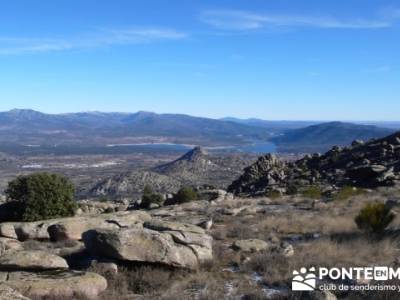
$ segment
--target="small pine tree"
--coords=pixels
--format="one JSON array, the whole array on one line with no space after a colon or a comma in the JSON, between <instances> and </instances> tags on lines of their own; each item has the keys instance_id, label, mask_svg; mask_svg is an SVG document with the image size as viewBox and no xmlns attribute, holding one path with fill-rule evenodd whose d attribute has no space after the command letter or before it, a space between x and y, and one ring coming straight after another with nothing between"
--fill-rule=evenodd
<instances>
[{"instance_id":1,"label":"small pine tree","mask_svg":"<svg viewBox=\"0 0 400 300\"><path fill-rule=\"evenodd\" d=\"M18 177L10 182L6 191L8 202L14 203L16 209L14 215L15 219L22 221L34 221L62 217L73 216L77 207L74 197L74 186L67 178L61 175L48 173L36 173L30 175Z\"/></svg>"},{"instance_id":2,"label":"small pine tree","mask_svg":"<svg viewBox=\"0 0 400 300\"><path fill-rule=\"evenodd\" d=\"M380 234L384 232L387 227L393 220L395 216L391 209L381 202L375 203L369 203L364 206L356 217L355 221L359 229L369 234Z\"/></svg>"},{"instance_id":3,"label":"small pine tree","mask_svg":"<svg viewBox=\"0 0 400 300\"><path fill-rule=\"evenodd\" d=\"M151 187L152 186L146 185L144 188L142 196L142 200L140 206L142 208L146 209L150 208L151 204L156 204L160 206L162 206L164 203L164 199L162 195L158 193L155 193Z\"/></svg>"},{"instance_id":4,"label":"small pine tree","mask_svg":"<svg viewBox=\"0 0 400 300\"><path fill-rule=\"evenodd\" d=\"M184 203L196 200L198 199L198 195L196 191L191 187L182 187L174 196L173 200L175 200L173 202L177 204Z\"/></svg>"}]
</instances>

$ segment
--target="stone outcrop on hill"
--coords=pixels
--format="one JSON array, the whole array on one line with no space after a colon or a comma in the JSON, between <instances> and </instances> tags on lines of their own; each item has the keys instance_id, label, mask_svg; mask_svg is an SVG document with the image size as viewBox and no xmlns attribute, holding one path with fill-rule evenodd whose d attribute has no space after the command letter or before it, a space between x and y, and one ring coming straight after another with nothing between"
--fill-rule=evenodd
<instances>
[{"instance_id":1,"label":"stone outcrop on hill","mask_svg":"<svg viewBox=\"0 0 400 300\"><path fill-rule=\"evenodd\" d=\"M400 180L400 132L381 139L367 142L355 141L348 147L334 147L323 155L316 154L307 156L295 162L282 162L276 156L269 154L259 158L254 164L246 168L242 176L231 184L228 190L238 195L262 195L274 190L283 193L290 192L290 189L314 185L319 185L325 190L331 190L339 186L350 186L370 188L393 185Z\"/></svg>"},{"instance_id":2,"label":"stone outcrop on hill","mask_svg":"<svg viewBox=\"0 0 400 300\"><path fill-rule=\"evenodd\" d=\"M210 155L203 147L195 147L181 157L174 161L157 167L153 169L156 172L173 178L179 181L181 185L201 186L204 185L212 186L222 188L226 188L232 181L236 177L240 174L244 167L254 160L244 156L240 157L235 155L216 156Z\"/></svg>"},{"instance_id":3,"label":"stone outcrop on hill","mask_svg":"<svg viewBox=\"0 0 400 300\"><path fill-rule=\"evenodd\" d=\"M95 186L91 189L90 194L96 197L101 196L105 196L113 198L116 197L134 197L139 198L142 193L145 186L148 185L152 187L156 191L160 193L171 193L176 191L181 187L181 182L169 176L146 170L139 170L120 174L119 174L96 183Z\"/></svg>"},{"instance_id":4,"label":"stone outcrop on hill","mask_svg":"<svg viewBox=\"0 0 400 300\"><path fill-rule=\"evenodd\" d=\"M252 157L244 155L229 155L217 156L208 154L202 147L196 147L174 161L146 170L137 170L116 175L96 183L91 189L90 195L95 197L104 196L112 198L125 198L127 197L139 199L141 197L144 187L149 184L156 193L169 194L177 192L183 186L192 186L196 187L207 186L212 186L220 188L226 188L233 180L239 176L244 168L254 161Z\"/></svg>"},{"instance_id":5,"label":"stone outcrop on hill","mask_svg":"<svg viewBox=\"0 0 400 300\"><path fill-rule=\"evenodd\" d=\"M164 174L189 173L201 173L216 169L219 167L208 157L208 153L201 147L196 147L191 150L176 160L172 162L159 166L154 169L157 172Z\"/></svg>"}]
</instances>

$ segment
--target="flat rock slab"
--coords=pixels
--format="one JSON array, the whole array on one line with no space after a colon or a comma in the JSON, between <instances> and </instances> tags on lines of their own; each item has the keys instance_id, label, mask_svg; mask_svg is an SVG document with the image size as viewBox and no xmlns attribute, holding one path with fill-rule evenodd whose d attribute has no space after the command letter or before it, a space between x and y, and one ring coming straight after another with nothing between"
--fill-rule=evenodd
<instances>
[{"instance_id":1,"label":"flat rock slab","mask_svg":"<svg viewBox=\"0 0 400 300\"><path fill-rule=\"evenodd\" d=\"M257 239L249 239L247 240L238 240L233 243L232 246L233 249L238 251L247 252L258 252L266 250L270 247L269 243L265 241Z\"/></svg>"},{"instance_id":2,"label":"flat rock slab","mask_svg":"<svg viewBox=\"0 0 400 300\"><path fill-rule=\"evenodd\" d=\"M142 223L151 219L150 215L143 211L133 211L131 212L121 212L106 214L76 217L55 219L33 222L12 222L0 223L0 237L3 237L17 239L21 241L30 240L38 240L51 239L55 241L65 240L69 239L74 240L80 240L83 232L96 228L104 228L108 229L133 226Z\"/></svg>"},{"instance_id":3,"label":"flat rock slab","mask_svg":"<svg viewBox=\"0 0 400 300\"><path fill-rule=\"evenodd\" d=\"M100 229L93 230L84 234L84 243L89 252L97 256L135 262L159 263L174 267L191 269L195 269L202 263L212 259L212 237L205 233L202 228L189 224L155 221L143 223L143 228L138 228Z\"/></svg>"},{"instance_id":4,"label":"flat rock slab","mask_svg":"<svg viewBox=\"0 0 400 300\"><path fill-rule=\"evenodd\" d=\"M68 269L68 265L66 261L62 258L58 256L42 251L27 251L23 250L21 251L9 251L0 256L0 270L14 271L31 270L43 270L64 269Z\"/></svg>"},{"instance_id":5,"label":"flat rock slab","mask_svg":"<svg viewBox=\"0 0 400 300\"><path fill-rule=\"evenodd\" d=\"M4 284L16 290L25 296L34 298L47 297L58 297L62 299L74 299L83 296L92 299L97 299L99 294L107 288L107 282L105 278L95 273L75 271L48 271L39 273L21 272L0 273L0 280Z\"/></svg>"}]
</instances>

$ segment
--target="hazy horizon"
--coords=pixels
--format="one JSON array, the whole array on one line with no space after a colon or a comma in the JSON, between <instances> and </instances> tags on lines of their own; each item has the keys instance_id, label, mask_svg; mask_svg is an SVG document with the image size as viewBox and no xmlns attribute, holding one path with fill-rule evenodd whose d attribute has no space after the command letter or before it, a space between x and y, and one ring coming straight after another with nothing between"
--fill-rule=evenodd
<instances>
[{"instance_id":1,"label":"hazy horizon","mask_svg":"<svg viewBox=\"0 0 400 300\"><path fill-rule=\"evenodd\" d=\"M318 119L266 119L254 117L253 116L243 117L230 116L212 117L184 113L180 113L170 112L162 113L155 111L145 111L141 110L131 111L102 111L98 110L78 111L56 112L48 112L25 107L23 108L16 108L15 107L5 110L1 110L0 113L10 112L16 110L18 111L29 110L46 114L55 115L71 114L86 113L94 113L92 114L101 113L110 114L114 113L119 114L133 114L142 112L145 113L154 113L160 115L164 114L177 115L184 115L201 118L207 118L219 120L224 119L235 119L245 121L249 121L253 120L256 121L279 122L342 122L369 123L367 122L376 123L400 123L400 120L351 120L329 119L328 120Z\"/></svg>"}]
</instances>

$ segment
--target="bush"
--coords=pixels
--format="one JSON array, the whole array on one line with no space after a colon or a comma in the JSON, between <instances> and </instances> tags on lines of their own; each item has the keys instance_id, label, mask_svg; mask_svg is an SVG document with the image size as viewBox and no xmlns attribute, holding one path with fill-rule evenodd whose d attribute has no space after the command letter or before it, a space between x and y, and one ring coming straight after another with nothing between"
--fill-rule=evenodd
<instances>
[{"instance_id":1,"label":"bush","mask_svg":"<svg viewBox=\"0 0 400 300\"><path fill-rule=\"evenodd\" d=\"M298 193L298 189L296 185L292 184L288 186L286 192L287 195L296 195Z\"/></svg>"},{"instance_id":2,"label":"bush","mask_svg":"<svg viewBox=\"0 0 400 300\"><path fill-rule=\"evenodd\" d=\"M315 199L319 199L322 198L322 191L320 187L318 186L310 186L302 191L302 195L307 198Z\"/></svg>"},{"instance_id":3,"label":"bush","mask_svg":"<svg viewBox=\"0 0 400 300\"><path fill-rule=\"evenodd\" d=\"M164 202L164 199L162 195L158 193L155 193L151 187L147 185L144 188L141 202L140 207L146 209L150 208L151 204L156 204L160 206L162 206Z\"/></svg>"},{"instance_id":4,"label":"bush","mask_svg":"<svg viewBox=\"0 0 400 300\"><path fill-rule=\"evenodd\" d=\"M280 192L276 190L270 190L266 192L265 195L267 198L274 199L280 198L282 196L281 192Z\"/></svg>"},{"instance_id":5,"label":"bush","mask_svg":"<svg viewBox=\"0 0 400 300\"><path fill-rule=\"evenodd\" d=\"M355 222L359 229L369 234L379 234L383 233L386 228L393 220L395 216L389 207L388 207L383 203L378 202L376 203L369 203L364 206L356 217Z\"/></svg>"},{"instance_id":6,"label":"bush","mask_svg":"<svg viewBox=\"0 0 400 300\"><path fill-rule=\"evenodd\" d=\"M8 202L14 204L15 208L13 218L19 221L34 221L55 218L73 216L77 206L74 200L74 186L67 178L61 175L48 173L38 173L30 175L18 177L10 182L6 191Z\"/></svg>"},{"instance_id":7,"label":"bush","mask_svg":"<svg viewBox=\"0 0 400 300\"><path fill-rule=\"evenodd\" d=\"M198 199L198 195L196 191L191 187L183 187L174 195L173 200L173 202L176 204L184 203L196 200Z\"/></svg>"},{"instance_id":8,"label":"bush","mask_svg":"<svg viewBox=\"0 0 400 300\"><path fill-rule=\"evenodd\" d=\"M365 192L361 189L349 186L345 186L339 190L338 193L334 194L333 196L333 200L345 200L349 198L354 196L363 194Z\"/></svg>"}]
</instances>

